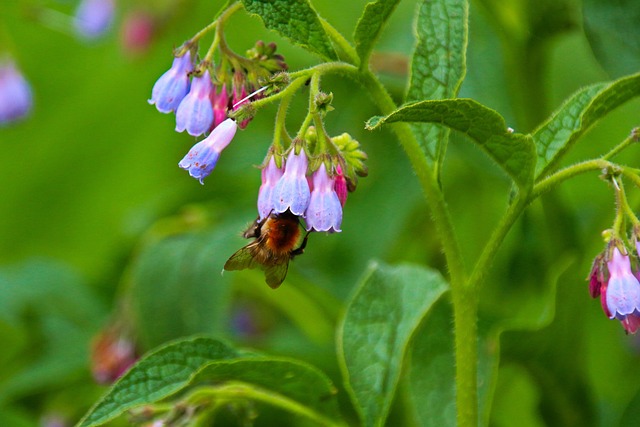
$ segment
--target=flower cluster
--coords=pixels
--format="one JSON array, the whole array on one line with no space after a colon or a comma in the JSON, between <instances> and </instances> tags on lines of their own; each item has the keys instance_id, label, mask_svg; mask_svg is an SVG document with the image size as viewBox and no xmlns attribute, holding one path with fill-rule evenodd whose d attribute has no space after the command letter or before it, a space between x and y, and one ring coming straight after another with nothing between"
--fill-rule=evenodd
<instances>
[{"instance_id":1,"label":"flower cluster","mask_svg":"<svg viewBox=\"0 0 640 427\"><path fill-rule=\"evenodd\" d=\"M601 303L605 314L611 319L618 319L627 333L635 333L640 326L640 283L638 279L640 274L637 264L637 259L634 259L635 268L632 268L631 256L622 242L614 238L608 245L604 252L598 255L594 261L589 278L589 294L594 298L600 297ZM636 241L636 254L640 254L640 242Z\"/></svg>"},{"instance_id":2,"label":"flower cluster","mask_svg":"<svg viewBox=\"0 0 640 427\"><path fill-rule=\"evenodd\" d=\"M0 57L0 126L5 125L20 119L28 115L32 108L32 93L30 85L18 69L13 59L6 57Z\"/></svg>"},{"instance_id":3,"label":"flower cluster","mask_svg":"<svg viewBox=\"0 0 640 427\"><path fill-rule=\"evenodd\" d=\"M248 53L248 57L242 57L230 51L224 42L220 44L220 62L216 67L212 61L214 49L210 49L204 60L197 62L197 43L192 39L176 50L171 68L158 79L153 88L150 102L162 113L176 112L176 132L186 132L194 137L211 133L206 139L196 144L179 164L202 183L204 178L210 174L222 149L228 145L233 137L238 126L242 128L246 127L250 119L245 117L237 123L230 118L231 113L242 105L252 100L260 99L263 95L262 90L258 90L260 83L275 73L285 70L286 66L283 57L275 53L276 48L275 44L266 45L260 41Z\"/></svg>"},{"instance_id":4,"label":"flower cluster","mask_svg":"<svg viewBox=\"0 0 640 427\"><path fill-rule=\"evenodd\" d=\"M295 215L304 219L307 231L328 232L341 232L342 212L349 190L347 182L351 182L351 191L355 190L356 175L366 176L366 168L363 163L367 156L359 148L359 144L346 133L330 140L337 154L333 156L323 153L309 161L307 150L309 145L315 144L315 129L311 128L307 133L307 140L294 140L285 158L280 159L283 166L278 167L276 156L271 149L262 170L262 183L259 190L258 201L258 211L260 221L271 214L278 214L288 211ZM346 158L357 157L359 161L347 163ZM349 141L349 147L335 142ZM351 175L345 176L344 169L351 170ZM350 150L343 153L339 148L341 146Z\"/></svg>"}]
</instances>

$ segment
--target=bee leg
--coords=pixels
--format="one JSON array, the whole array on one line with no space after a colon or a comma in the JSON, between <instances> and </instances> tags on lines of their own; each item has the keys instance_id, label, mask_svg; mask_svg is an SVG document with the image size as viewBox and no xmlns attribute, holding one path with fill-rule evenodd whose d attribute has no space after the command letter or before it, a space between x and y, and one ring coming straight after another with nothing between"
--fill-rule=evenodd
<instances>
[{"instance_id":1,"label":"bee leg","mask_svg":"<svg viewBox=\"0 0 640 427\"><path fill-rule=\"evenodd\" d=\"M311 231L307 231L303 240L300 246L291 252L291 258L295 257L293 256L301 255L306 247L308 241L308 237Z\"/></svg>"}]
</instances>

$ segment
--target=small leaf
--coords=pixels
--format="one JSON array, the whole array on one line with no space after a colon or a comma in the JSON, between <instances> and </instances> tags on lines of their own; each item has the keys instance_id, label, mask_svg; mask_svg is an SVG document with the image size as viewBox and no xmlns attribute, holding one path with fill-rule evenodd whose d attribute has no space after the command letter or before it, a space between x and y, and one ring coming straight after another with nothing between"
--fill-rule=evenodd
<instances>
[{"instance_id":1,"label":"small leaf","mask_svg":"<svg viewBox=\"0 0 640 427\"><path fill-rule=\"evenodd\" d=\"M455 98L466 73L466 52L468 36L468 5L466 0L433 0L420 2L416 26L416 46L412 57L410 82L406 98L407 103L416 101ZM430 163L439 167L444 158L449 133L448 129L434 124L417 124L413 126L422 148Z\"/></svg>"},{"instance_id":2,"label":"small leaf","mask_svg":"<svg viewBox=\"0 0 640 427\"><path fill-rule=\"evenodd\" d=\"M320 20L318 14L307 0L241 0L244 6L248 12L260 16L266 27L277 32L294 43L328 60L335 60L337 56Z\"/></svg>"},{"instance_id":3,"label":"small leaf","mask_svg":"<svg viewBox=\"0 0 640 427\"><path fill-rule=\"evenodd\" d=\"M267 359L241 359L213 362L208 364L193 377L191 384L203 383L242 382L266 391L272 395L277 395L288 399L281 407L294 413L299 412L296 406L301 405L312 412L312 417L323 421L326 425L336 423L340 416L336 396L337 390L326 375L313 366L293 360L280 358L271 358Z\"/></svg>"},{"instance_id":4,"label":"small leaf","mask_svg":"<svg viewBox=\"0 0 640 427\"><path fill-rule=\"evenodd\" d=\"M239 356L235 350L218 341L208 338L198 337L174 342L159 348L147 355L137 363L113 385L107 393L83 418L79 423L79 427L95 426L100 425L116 417L127 410L141 405L155 402L168 396L180 390L189 384L191 377L205 365L213 360L221 360L233 358Z\"/></svg>"},{"instance_id":5,"label":"small leaf","mask_svg":"<svg viewBox=\"0 0 640 427\"><path fill-rule=\"evenodd\" d=\"M557 162L587 130L607 114L626 102L640 94L640 72L608 83L600 83L589 86L577 92L567 101L544 123L532 134L536 144L538 159L536 170L536 178L545 175L548 170L554 167Z\"/></svg>"},{"instance_id":6,"label":"small leaf","mask_svg":"<svg viewBox=\"0 0 640 427\"><path fill-rule=\"evenodd\" d=\"M535 150L533 142L530 136L516 133L507 128L504 118L495 111L471 99L447 99L436 101L423 101L403 106L386 117L372 117L366 125L368 129L374 129L386 123L399 122L424 122L439 123L467 135L485 151L516 183L521 189L528 190L532 183L535 160Z\"/></svg>"},{"instance_id":7,"label":"small leaf","mask_svg":"<svg viewBox=\"0 0 640 427\"><path fill-rule=\"evenodd\" d=\"M636 0L618 0L614 2L598 0L584 0L582 7L584 18L584 30L593 51L600 64L607 70L612 77L617 77L636 72L640 67L640 34L637 27L640 20L640 3Z\"/></svg>"},{"instance_id":8,"label":"small leaf","mask_svg":"<svg viewBox=\"0 0 640 427\"><path fill-rule=\"evenodd\" d=\"M356 50L360 58L362 67L366 67L372 49L382 30L384 25L395 9L400 0L377 0L366 4L364 11L356 26L354 34L354 39L356 46Z\"/></svg>"},{"instance_id":9,"label":"small leaf","mask_svg":"<svg viewBox=\"0 0 640 427\"><path fill-rule=\"evenodd\" d=\"M338 344L338 355L346 387L365 426L382 425L387 417L395 392L399 378L404 356L410 339L421 320L440 296L447 290L447 284L438 272L421 267L407 265L395 267L373 263L364 276L349 304L339 329Z\"/></svg>"}]
</instances>

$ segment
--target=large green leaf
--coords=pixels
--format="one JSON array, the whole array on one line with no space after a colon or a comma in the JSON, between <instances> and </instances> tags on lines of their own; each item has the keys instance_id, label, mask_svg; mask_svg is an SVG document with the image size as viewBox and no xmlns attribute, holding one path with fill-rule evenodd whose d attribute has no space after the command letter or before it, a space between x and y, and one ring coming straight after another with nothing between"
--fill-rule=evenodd
<instances>
[{"instance_id":1,"label":"large green leaf","mask_svg":"<svg viewBox=\"0 0 640 427\"><path fill-rule=\"evenodd\" d=\"M218 341L202 337L173 342L157 349L147 355L137 363L110 388L106 394L83 418L77 426L85 427L100 425L116 417L127 410L141 405L158 401L180 390L189 384L192 377L207 363L214 360L223 360L237 357L238 353L233 349Z\"/></svg>"},{"instance_id":2,"label":"large green leaf","mask_svg":"<svg viewBox=\"0 0 640 427\"><path fill-rule=\"evenodd\" d=\"M536 168L536 178L545 175L573 145L576 141L598 121L611 111L640 94L640 72L608 83L600 83L589 86L580 90L568 100L544 123L532 134L537 148L538 161Z\"/></svg>"},{"instance_id":3,"label":"large green leaf","mask_svg":"<svg viewBox=\"0 0 640 427\"><path fill-rule=\"evenodd\" d=\"M407 397L412 407L416 424L422 426L456 427L456 404L454 338L452 326L453 315L449 301L441 299L433 308L417 332L412 342L410 362L407 367L408 389ZM488 419L491 393L494 385L499 352L498 339L500 331L494 324L481 320L478 327L478 387L479 415L480 421Z\"/></svg>"},{"instance_id":4,"label":"large green leaf","mask_svg":"<svg viewBox=\"0 0 640 427\"><path fill-rule=\"evenodd\" d=\"M381 264L372 264L362 279L348 305L338 333L338 355L345 380L345 385L365 426L382 425L387 417L397 386L405 353L410 340L421 320L440 296L447 290L447 284L438 272L421 267L407 265L394 267Z\"/></svg>"},{"instance_id":5,"label":"large green leaf","mask_svg":"<svg viewBox=\"0 0 640 427\"><path fill-rule=\"evenodd\" d=\"M584 0L582 9L584 18L584 29L593 51L600 64L607 70L612 77L618 77L635 72L640 69L640 33L637 27L640 20L640 3L636 0L618 0L614 1L592 0Z\"/></svg>"},{"instance_id":6,"label":"large green leaf","mask_svg":"<svg viewBox=\"0 0 640 427\"><path fill-rule=\"evenodd\" d=\"M116 417L125 411L143 405L155 403L191 386L206 387L212 397L238 398L260 400L277 406L288 411L306 416L326 425L338 424L339 412L336 397L337 390L323 373L309 365L289 359L256 357L244 355L214 339L199 337L174 342L158 349L141 360L124 375L88 413L79 423L79 427L98 426Z\"/></svg>"},{"instance_id":7,"label":"large green leaf","mask_svg":"<svg viewBox=\"0 0 640 427\"><path fill-rule=\"evenodd\" d=\"M274 30L294 43L329 60L335 60L337 57L330 40L316 12L307 0L241 0L247 11L260 16L267 28Z\"/></svg>"},{"instance_id":8,"label":"large green leaf","mask_svg":"<svg viewBox=\"0 0 640 427\"><path fill-rule=\"evenodd\" d=\"M478 145L501 167L505 170L521 189L528 190L532 184L534 168L536 159L533 141L529 135L515 133L507 128L504 118L495 111L471 99L465 99L461 98L418 102L404 106L384 117L372 117L366 125L368 129L374 129L386 123L401 122L421 122L438 123L467 135Z\"/></svg>"},{"instance_id":9,"label":"large green leaf","mask_svg":"<svg viewBox=\"0 0 640 427\"><path fill-rule=\"evenodd\" d=\"M245 397L254 397L270 403L279 402L278 406L293 413L302 414L325 425L337 424L340 416L336 396L337 390L326 375L311 365L289 359L276 358L262 359L244 359L214 362L208 364L192 379L191 384L208 383L223 384L217 392L221 394L229 393L229 389L224 387L225 382L232 382L231 388L237 387L236 382L240 382L248 385L240 389L239 395Z\"/></svg>"},{"instance_id":10,"label":"large green leaf","mask_svg":"<svg viewBox=\"0 0 640 427\"><path fill-rule=\"evenodd\" d=\"M365 7L364 11L356 26L354 34L354 39L356 46L356 50L361 61L361 67L366 68L372 49L382 30L384 25L396 7L400 0L379 0L368 3Z\"/></svg>"},{"instance_id":11,"label":"large green leaf","mask_svg":"<svg viewBox=\"0 0 640 427\"><path fill-rule=\"evenodd\" d=\"M186 233L168 236L147 246L140 254L133 267L130 294L135 324L139 339L144 348L149 349L171 340L200 333L208 334L221 332L228 309L230 285L228 276L221 276L222 266L229 251L229 241L242 226L232 224L227 226L219 226L212 230Z\"/></svg>"},{"instance_id":12,"label":"large green leaf","mask_svg":"<svg viewBox=\"0 0 640 427\"><path fill-rule=\"evenodd\" d=\"M425 0L420 3L415 29L416 44L412 58L410 81L406 98L406 102L455 98L466 73L466 52L468 37L468 4L466 0ZM413 125L428 161L438 169L444 158L449 131L436 124L427 123Z\"/></svg>"},{"instance_id":13,"label":"large green leaf","mask_svg":"<svg viewBox=\"0 0 640 427\"><path fill-rule=\"evenodd\" d=\"M78 275L64 264L41 259L28 261L0 269L0 336L2 343L0 373L0 403L42 391L48 387L60 387L76 379L80 373L85 373L88 359L88 343L93 335L98 331L106 313L104 308Z\"/></svg>"}]
</instances>

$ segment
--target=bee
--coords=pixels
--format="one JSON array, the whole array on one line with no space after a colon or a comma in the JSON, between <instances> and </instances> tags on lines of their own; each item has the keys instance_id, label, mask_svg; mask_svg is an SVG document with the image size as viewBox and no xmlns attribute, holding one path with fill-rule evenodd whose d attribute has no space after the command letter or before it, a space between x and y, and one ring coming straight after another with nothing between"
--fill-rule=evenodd
<instances>
[{"instance_id":1,"label":"bee","mask_svg":"<svg viewBox=\"0 0 640 427\"><path fill-rule=\"evenodd\" d=\"M271 214L262 220L256 219L242 235L246 238L256 239L236 252L225 262L224 269L228 271L259 268L264 271L266 283L273 289L278 288L284 280L287 274L289 261L298 255L302 254L306 246L309 232L302 233L299 217L288 211L278 214Z\"/></svg>"}]
</instances>

